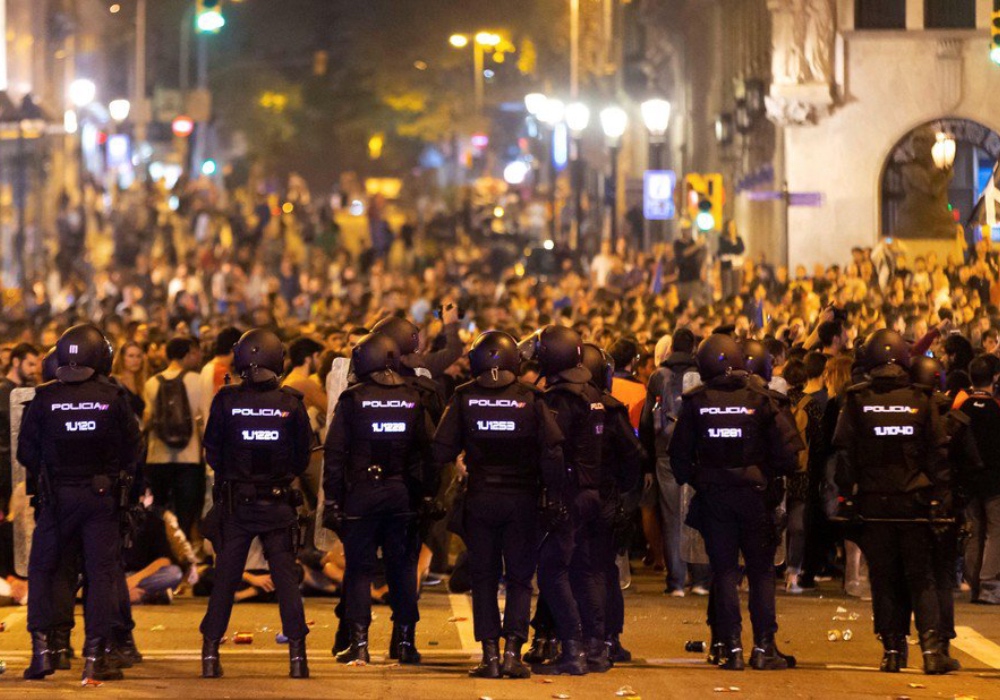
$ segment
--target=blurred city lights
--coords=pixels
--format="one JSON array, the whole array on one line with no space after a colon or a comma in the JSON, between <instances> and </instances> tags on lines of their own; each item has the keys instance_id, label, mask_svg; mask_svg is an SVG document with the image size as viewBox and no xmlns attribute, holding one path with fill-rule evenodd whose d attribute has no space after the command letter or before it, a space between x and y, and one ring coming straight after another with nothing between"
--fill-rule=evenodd
<instances>
[{"instance_id":1,"label":"blurred city lights","mask_svg":"<svg viewBox=\"0 0 1000 700\"><path fill-rule=\"evenodd\" d=\"M115 99L110 102L108 108L111 118L117 122L125 121L129 116L131 104L128 99Z\"/></svg>"},{"instance_id":2,"label":"blurred city lights","mask_svg":"<svg viewBox=\"0 0 1000 700\"><path fill-rule=\"evenodd\" d=\"M472 135L470 140L472 145L477 148L482 149L487 147L489 143L489 135L481 133L477 133Z\"/></svg>"},{"instance_id":3,"label":"blurred city lights","mask_svg":"<svg viewBox=\"0 0 1000 700\"><path fill-rule=\"evenodd\" d=\"M365 210L364 203L358 199L354 199L351 203L348 210L351 215L356 216L362 216Z\"/></svg>"},{"instance_id":4,"label":"blurred city lights","mask_svg":"<svg viewBox=\"0 0 1000 700\"><path fill-rule=\"evenodd\" d=\"M528 113L537 117L544 108L547 98L543 93L530 93L525 96L524 101Z\"/></svg>"},{"instance_id":5,"label":"blurred city lights","mask_svg":"<svg viewBox=\"0 0 1000 700\"><path fill-rule=\"evenodd\" d=\"M562 100L556 99L546 99L544 106L536 116L544 123L550 126L554 126L558 123L562 121L565 115L565 105Z\"/></svg>"},{"instance_id":6,"label":"blurred city lights","mask_svg":"<svg viewBox=\"0 0 1000 700\"><path fill-rule=\"evenodd\" d=\"M466 47L469 43L469 39L466 35L460 34L453 34L449 39L449 43L456 48L462 48Z\"/></svg>"},{"instance_id":7,"label":"blurred city lights","mask_svg":"<svg viewBox=\"0 0 1000 700\"><path fill-rule=\"evenodd\" d=\"M510 163L504 168L503 175L505 181L511 185L519 185L524 182L530 170L530 166L525 162L521 160L515 160Z\"/></svg>"},{"instance_id":8,"label":"blurred city lights","mask_svg":"<svg viewBox=\"0 0 1000 700\"><path fill-rule=\"evenodd\" d=\"M202 174L206 176L210 176L214 175L217 171L217 163L213 160L210 159L203 162L201 166L201 170Z\"/></svg>"},{"instance_id":9,"label":"blurred city lights","mask_svg":"<svg viewBox=\"0 0 1000 700\"><path fill-rule=\"evenodd\" d=\"M121 9L121 5L118 3L113 3L109 8L109 12L112 14L117 14Z\"/></svg>"},{"instance_id":10,"label":"blurred city lights","mask_svg":"<svg viewBox=\"0 0 1000 700\"><path fill-rule=\"evenodd\" d=\"M190 136L194 128L194 121L189 117L181 115L175 118L172 123L172 131L175 136L183 138Z\"/></svg>"},{"instance_id":11,"label":"blurred city lights","mask_svg":"<svg viewBox=\"0 0 1000 700\"><path fill-rule=\"evenodd\" d=\"M196 27L198 32L203 33L217 33L225 26L226 21L223 15L219 9L215 8L211 9L207 9L198 15L196 21Z\"/></svg>"},{"instance_id":12,"label":"blurred city lights","mask_svg":"<svg viewBox=\"0 0 1000 700\"><path fill-rule=\"evenodd\" d=\"M63 121L64 131L68 134L75 134L78 129L78 121L76 113L74 110L66 110L64 114L64 123Z\"/></svg>"},{"instance_id":13,"label":"blurred city lights","mask_svg":"<svg viewBox=\"0 0 1000 700\"><path fill-rule=\"evenodd\" d=\"M502 218L505 212L503 206L496 206L493 211L494 218Z\"/></svg>"},{"instance_id":14,"label":"blurred city lights","mask_svg":"<svg viewBox=\"0 0 1000 700\"><path fill-rule=\"evenodd\" d=\"M543 248L547 250L553 250L554 248L554 242L550 239L548 239L543 242Z\"/></svg>"},{"instance_id":15,"label":"blurred city lights","mask_svg":"<svg viewBox=\"0 0 1000 700\"><path fill-rule=\"evenodd\" d=\"M671 113L671 105L669 101L661 99L651 99L642 103L640 107L643 120L646 127L653 136L663 136L667 130Z\"/></svg>"},{"instance_id":16,"label":"blurred city lights","mask_svg":"<svg viewBox=\"0 0 1000 700\"><path fill-rule=\"evenodd\" d=\"M586 129L589 124L590 118L590 111L586 104L575 102L567 106L565 112L565 118L567 125L574 136L579 137Z\"/></svg>"},{"instance_id":17,"label":"blurred city lights","mask_svg":"<svg viewBox=\"0 0 1000 700\"><path fill-rule=\"evenodd\" d=\"M84 107L93 102L96 96L96 86L93 81L86 79L77 79L72 82L69 88L69 97L72 104L78 108Z\"/></svg>"},{"instance_id":18,"label":"blurred city lights","mask_svg":"<svg viewBox=\"0 0 1000 700\"><path fill-rule=\"evenodd\" d=\"M498 34L484 31L476 34L475 39L476 43L482 46L494 47L500 44L502 40Z\"/></svg>"},{"instance_id":19,"label":"blurred city lights","mask_svg":"<svg viewBox=\"0 0 1000 700\"><path fill-rule=\"evenodd\" d=\"M290 202L285 202L282 206L282 212L286 214L291 214L294 210L294 205Z\"/></svg>"},{"instance_id":20,"label":"blurred city lights","mask_svg":"<svg viewBox=\"0 0 1000 700\"><path fill-rule=\"evenodd\" d=\"M602 110L600 114L600 120L603 132L608 139L616 140L622 137L627 127L628 119L627 114L621 107L615 106L611 106Z\"/></svg>"}]
</instances>

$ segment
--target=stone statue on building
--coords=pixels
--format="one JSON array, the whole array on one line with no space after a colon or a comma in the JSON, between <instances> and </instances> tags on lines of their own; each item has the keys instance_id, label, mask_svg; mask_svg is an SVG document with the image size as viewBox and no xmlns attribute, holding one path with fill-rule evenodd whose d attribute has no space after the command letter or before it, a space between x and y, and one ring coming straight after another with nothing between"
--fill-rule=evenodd
<instances>
[{"instance_id":1,"label":"stone statue on building","mask_svg":"<svg viewBox=\"0 0 1000 700\"><path fill-rule=\"evenodd\" d=\"M836 30L833 0L766 0L772 21L772 83L770 93L766 100L769 119L781 125L804 124L814 122L828 112L833 103L832 91L833 75L833 47Z\"/></svg>"},{"instance_id":2,"label":"stone statue on building","mask_svg":"<svg viewBox=\"0 0 1000 700\"><path fill-rule=\"evenodd\" d=\"M902 238L933 238L952 239L955 234L955 223L949 210L948 189L953 176L953 169L940 169L934 163L932 151L936 138L935 133L927 127L915 132L911 139L912 159L901 168L902 183L904 197L899 206L893 235Z\"/></svg>"}]
</instances>

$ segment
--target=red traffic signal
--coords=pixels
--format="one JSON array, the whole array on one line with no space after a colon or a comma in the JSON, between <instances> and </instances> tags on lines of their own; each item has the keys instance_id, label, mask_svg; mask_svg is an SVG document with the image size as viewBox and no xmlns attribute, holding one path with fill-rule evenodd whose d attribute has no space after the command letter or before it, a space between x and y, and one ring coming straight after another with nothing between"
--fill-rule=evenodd
<instances>
[{"instance_id":1,"label":"red traffic signal","mask_svg":"<svg viewBox=\"0 0 1000 700\"><path fill-rule=\"evenodd\" d=\"M190 136L194 128L194 122L189 116L177 116L172 123L172 131L175 136L183 138Z\"/></svg>"}]
</instances>

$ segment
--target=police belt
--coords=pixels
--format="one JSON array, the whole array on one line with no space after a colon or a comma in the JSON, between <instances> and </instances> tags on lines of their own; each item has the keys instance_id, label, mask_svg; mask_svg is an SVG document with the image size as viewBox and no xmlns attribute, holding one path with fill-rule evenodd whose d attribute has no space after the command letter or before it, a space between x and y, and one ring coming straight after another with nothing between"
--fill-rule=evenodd
<instances>
[{"instance_id":1,"label":"police belt","mask_svg":"<svg viewBox=\"0 0 1000 700\"><path fill-rule=\"evenodd\" d=\"M528 475L510 475L488 474L477 473L473 467L469 472L468 491L490 490L497 491L534 491L540 486L539 480Z\"/></svg>"},{"instance_id":2,"label":"police belt","mask_svg":"<svg viewBox=\"0 0 1000 700\"><path fill-rule=\"evenodd\" d=\"M227 480L221 483L222 495L232 504L247 504L260 501L281 502L287 502L292 505L301 500L301 492L287 484L269 484L249 481Z\"/></svg>"}]
</instances>

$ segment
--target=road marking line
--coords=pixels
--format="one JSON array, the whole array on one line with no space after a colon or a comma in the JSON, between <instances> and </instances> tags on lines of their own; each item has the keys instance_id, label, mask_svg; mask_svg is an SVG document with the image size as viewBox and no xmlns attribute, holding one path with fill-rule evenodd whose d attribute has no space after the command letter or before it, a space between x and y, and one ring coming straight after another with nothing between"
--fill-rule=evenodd
<instances>
[{"instance_id":1,"label":"road marking line","mask_svg":"<svg viewBox=\"0 0 1000 700\"><path fill-rule=\"evenodd\" d=\"M448 594L453 617L458 618L455 623L462 647L461 652L474 653L478 648L475 638L473 623L473 616L470 596L463 594Z\"/></svg>"},{"instance_id":2,"label":"road marking line","mask_svg":"<svg viewBox=\"0 0 1000 700\"><path fill-rule=\"evenodd\" d=\"M986 638L970 627L958 626L955 629L957 637L951 641L951 645L956 648L995 669L1000 669L1000 646Z\"/></svg>"},{"instance_id":3,"label":"road marking line","mask_svg":"<svg viewBox=\"0 0 1000 700\"><path fill-rule=\"evenodd\" d=\"M20 622L26 618L26 611L16 611L3 618L2 623L5 627L5 629L10 630L13 625Z\"/></svg>"}]
</instances>

